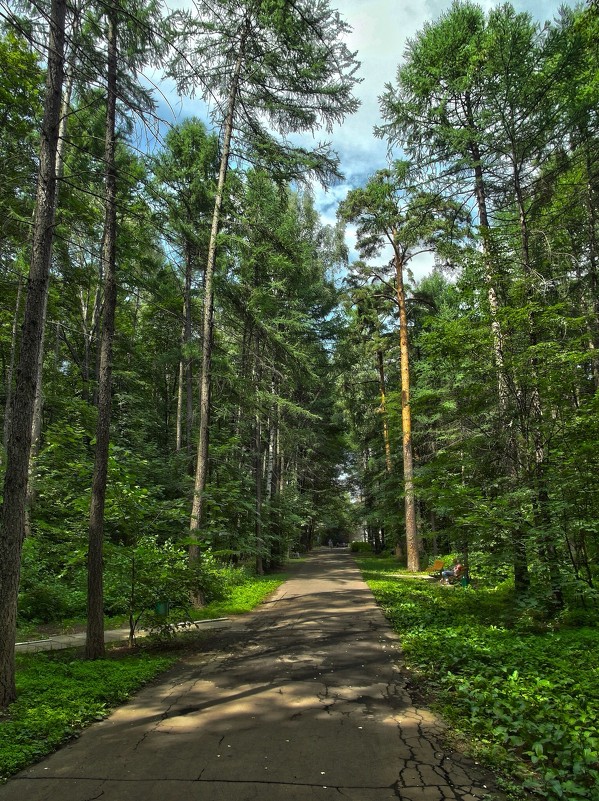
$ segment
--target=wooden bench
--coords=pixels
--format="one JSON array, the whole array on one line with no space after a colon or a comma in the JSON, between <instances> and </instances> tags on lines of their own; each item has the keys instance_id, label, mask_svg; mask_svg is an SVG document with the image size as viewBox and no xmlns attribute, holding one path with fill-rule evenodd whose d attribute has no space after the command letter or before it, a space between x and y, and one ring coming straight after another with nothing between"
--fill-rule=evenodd
<instances>
[{"instance_id":1,"label":"wooden bench","mask_svg":"<svg viewBox=\"0 0 599 801\"><path fill-rule=\"evenodd\" d=\"M427 567L427 572L432 576L441 576L441 573L444 568L444 563L443 559L436 559L431 566Z\"/></svg>"}]
</instances>

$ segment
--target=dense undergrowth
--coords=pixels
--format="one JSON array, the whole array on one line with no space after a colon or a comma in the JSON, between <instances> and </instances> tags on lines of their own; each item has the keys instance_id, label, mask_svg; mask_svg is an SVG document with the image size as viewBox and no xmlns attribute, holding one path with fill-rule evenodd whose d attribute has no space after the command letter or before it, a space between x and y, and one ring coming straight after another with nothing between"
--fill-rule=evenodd
<instances>
[{"instance_id":1,"label":"dense undergrowth","mask_svg":"<svg viewBox=\"0 0 599 801\"><path fill-rule=\"evenodd\" d=\"M106 659L86 661L74 649L27 655L17 655L17 684L18 698L0 719L0 781L49 754L83 727L104 717L143 685L172 665L180 656L177 644L190 648L197 647L196 638L203 636L188 632L156 649L158 644L154 638L143 641L142 647L128 651L122 648L109 652ZM254 576L244 570L237 583L229 587L226 598L219 599L192 613L193 619L206 619L248 612L259 604L283 582L285 575ZM68 626L78 625L79 619L71 619Z\"/></svg>"},{"instance_id":2,"label":"dense undergrowth","mask_svg":"<svg viewBox=\"0 0 599 801\"><path fill-rule=\"evenodd\" d=\"M543 632L532 630L525 611L520 615L508 587L447 587L404 574L398 579L397 563L390 559L360 558L360 566L378 602L400 636L404 654L422 688L456 729L475 743L478 755L512 776L513 786L535 791L543 798L568 801L599 800L599 629L591 626L583 628L549 627Z\"/></svg>"}]
</instances>

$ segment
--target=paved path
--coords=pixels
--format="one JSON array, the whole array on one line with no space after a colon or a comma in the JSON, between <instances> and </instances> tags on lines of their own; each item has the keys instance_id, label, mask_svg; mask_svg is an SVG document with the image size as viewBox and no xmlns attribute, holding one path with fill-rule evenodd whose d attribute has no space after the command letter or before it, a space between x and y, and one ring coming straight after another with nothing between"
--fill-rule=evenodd
<instances>
[{"instance_id":1,"label":"paved path","mask_svg":"<svg viewBox=\"0 0 599 801\"><path fill-rule=\"evenodd\" d=\"M33 653L41 651L60 650L85 646L86 638L86 632L52 635L48 638L16 643L15 649L16 653ZM179 624L182 630L188 628L193 629L194 627L199 630L228 628L232 623L228 618L201 620L189 625L183 622ZM129 638L129 627L105 631L104 636L105 643L116 642L126 642ZM136 640L147 636L149 631L141 629L136 632Z\"/></svg>"},{"instance_id":2,"label":"paved path","mask_svg":"<svg viewBox=\"0 0 599 801\"><path fill-rule=\"evenodd\" d=\"M470 801L484 797L491 781L470 761L442 750L440 743L441 725L428 711L414 707L399 667L398 643L347 552L329 550L313 553L260 611L209 640L208 651L186 660L105 720L84 731L81 737L0 788L0 801L207 801L398 801L444 801L449 798Z\"/></svg>"}]
</instances>

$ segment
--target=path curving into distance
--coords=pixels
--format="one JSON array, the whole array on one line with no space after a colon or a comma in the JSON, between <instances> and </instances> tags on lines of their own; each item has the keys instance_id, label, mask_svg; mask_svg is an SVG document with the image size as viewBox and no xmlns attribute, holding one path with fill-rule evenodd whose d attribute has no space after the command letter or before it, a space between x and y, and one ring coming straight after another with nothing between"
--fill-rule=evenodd
<instances>
[{"instance_id":1,"label":"path curving into distance","mask_svg":"<svg viewBox=\"0 0 599 801\"><path fill-rule=\"evenodd\" d=\"M309 555L288 580L259 610L208 641L207 651L187 659L106 719L83 732L80 737L40 763L20 773L0 789L0 801L283 801L433 801L482 799L492 790L492 779L470 760L441 749L442 726L431 712L413 705L401 667L399 644L347 550L321 549Z\"/></svg>"}]
</instances>

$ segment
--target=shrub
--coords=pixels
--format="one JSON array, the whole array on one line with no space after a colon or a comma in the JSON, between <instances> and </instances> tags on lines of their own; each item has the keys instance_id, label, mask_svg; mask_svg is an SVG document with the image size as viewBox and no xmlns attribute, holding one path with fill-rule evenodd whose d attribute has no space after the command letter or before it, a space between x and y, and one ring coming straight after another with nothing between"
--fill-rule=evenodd
<instances>
[{"instance_id":1,"label":"shrub","mask_svg":"<svg viewBox=\"0 0 599 801\"><path fill-rule=\"evenodd\" d=\"M369 542L352 541L350 544L350 551L354 553L368 553L372 552L372 548Z\"/></svg>"}]
</instances>

